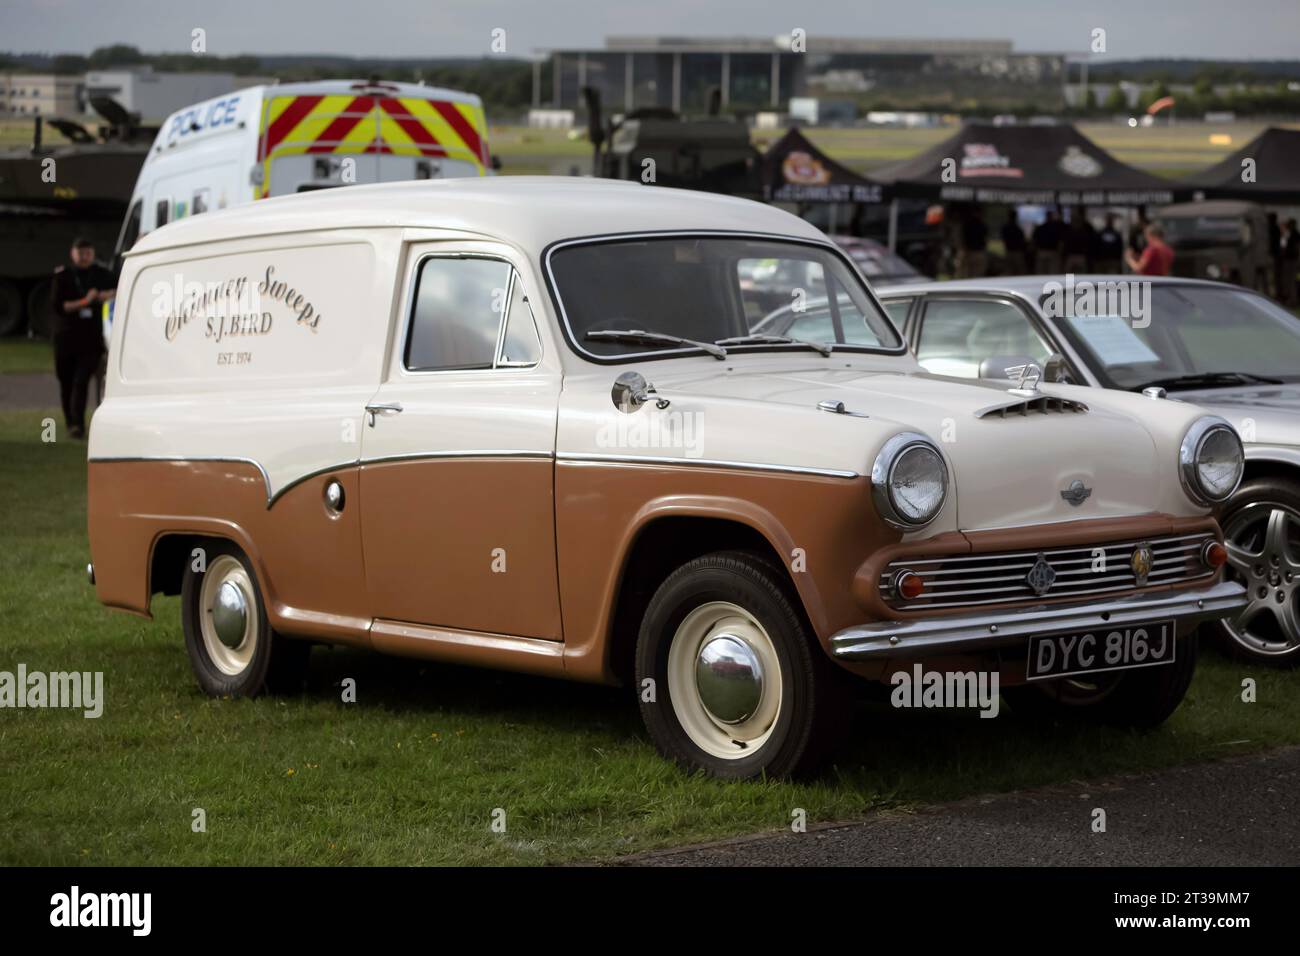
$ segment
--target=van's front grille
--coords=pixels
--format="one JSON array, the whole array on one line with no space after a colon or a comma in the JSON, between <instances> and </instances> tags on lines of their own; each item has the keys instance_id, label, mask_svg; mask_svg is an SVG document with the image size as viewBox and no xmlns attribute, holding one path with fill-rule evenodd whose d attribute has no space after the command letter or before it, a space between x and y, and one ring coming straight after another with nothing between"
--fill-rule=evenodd
<instances>
[{"instance_id":1,"label":"van's front grille","mask_svg":"<svg viewBox=\"0 0 1300 956\"><path fill-rule=\"evenodd\" d=\"M1032 551L902 559L891 562L881 574L879 586L888 604L899 609L917 610L1084 597L1110 592L1182 583L1212 576L1215 570L1205 564L1201 556L1206 543L1215 539L1209 532L1186 535ZM907 601L897 591L897 581L903 572L911 572L925 583L920 596ZM1135 554L1143 547L1150 549L1150 569L1143 581L1135 570Z\"/></svg>"}]
</instances>

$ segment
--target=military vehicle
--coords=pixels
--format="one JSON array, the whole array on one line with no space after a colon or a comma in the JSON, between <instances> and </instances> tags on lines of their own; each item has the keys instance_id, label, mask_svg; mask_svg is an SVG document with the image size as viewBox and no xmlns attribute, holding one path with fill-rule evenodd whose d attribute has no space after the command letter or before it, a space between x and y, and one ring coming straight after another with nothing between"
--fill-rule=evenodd
<instances>
[{"instance_id":1,"label":"military vehicle","mask_svg":"<svg viewBox=\"0 0 1300 956\"><path fill-rule=\"evenodd\" d=\"M35 336L48 334L50 280L55 267L66 262L72 241L79 235L93 240L102 259L112 253L133 188L156 128L139 126L139 119L110 98L91 98L92 106L106 122L93 132L76 121L35 116L32 146L0 149L0 335L11 335L28 327ZM50 145L43 141L46 124L61 133L68 142Z\"/></svg>"},{"instance_id":2,"label":"military vehicle","mask_svg":"<svg viewBox=\"0 0 1300 956\"><path fill-rule=\"evenodd\" d=\"M1259 205L1251 202L1232 200L1209 200L1170 205L1156 211L1152 219L1163 228L1166 240L1175 252L1173 274L1177 276L1226 281L1267 293L1270 267L1269 231L1265 210Z\"/></svg>"},{"instance_id":3,"label":"military vehicle","mask_svg":"<svg viewBox=\"0 0 1300 956\"><path fill-rule=\"evenodd\" d=\"M583 91L588 113L588 134L593 146L593 176L639 181L662 186L694 189L758 199L762 197L761 156L751 143L748 126L741 121L720 116L720 91L713 90L707 117L687 118L670 109L642 107L604 125L599 92L587 86Z\"/></svg>"}]
</instances>

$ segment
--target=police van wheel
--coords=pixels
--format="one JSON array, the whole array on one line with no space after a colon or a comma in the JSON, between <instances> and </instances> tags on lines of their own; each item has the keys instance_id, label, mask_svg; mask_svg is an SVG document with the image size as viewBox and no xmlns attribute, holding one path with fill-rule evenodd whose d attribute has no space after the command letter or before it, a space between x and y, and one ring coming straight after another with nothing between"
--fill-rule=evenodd
<instances>
[{"instance_id":1,"label":"police van wheel","mask_svg":"<svg viewBox=\"0 0 1300 956\"><path fill-rule=\"evenodd\" d=\"M276 634L269 625L262 593L246 555L230 542L213 542L199 546L203 554L202 570L195 570L195 559L187 556L181 595L183 629L188 656L199 686L211 696L250 697L267 692L299 690L306 675L311 644L304 641L290 640Z\"/></svg>"},{"instance_id":2,"label":"police van wheel","mask_svg":"<svg viewBox=\"0 0 1300 956\"><path fill-rule=\"evenodd\" d=\"M1170 664L1003 688L1002 693L1015 714L1029 717L1081 721L1147 729L1160 725L1175 711L1184 698L1194 675L1198 653L1198 640L1194 632L1177 640L1175 661Z\"/></svg>"},{"instance_id":3,"label":"police van wheel","mask_svg":"<svg viewBox=\"0 0 1300 956\"><path fill-rule=\"evenodd\" d=\"M642 716L652 741L662 754L687 769L727 778L798 775L814 771L844 731L848 719L844 677L827 658L809 630L782 568L756 553L733 551L706 555L680 566L658 588L644 614L636 649L636 685Z\"/></svg>"}]
</instances>

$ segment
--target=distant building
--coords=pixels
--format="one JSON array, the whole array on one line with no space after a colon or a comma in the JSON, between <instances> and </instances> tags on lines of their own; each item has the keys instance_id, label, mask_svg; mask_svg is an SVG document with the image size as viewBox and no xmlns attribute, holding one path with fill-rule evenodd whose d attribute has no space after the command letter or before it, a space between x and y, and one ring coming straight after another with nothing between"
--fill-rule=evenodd
<instances>
[{"instance_id":1,"label":"distant building","mask_svg":"<svg viewBox=\"0 0 1300 956\"><path fill-rule=\"evenodd\" d=\"M1010 40L868 39L806 36L803 52L793 52L790 35L771 38L697 38L662 36L610 36L603 48L544 51L550 66L550 83L543 83L542 60L534 64L533 107L583 109L581 87L591 86L599 91L607 112L627 112L638 108L655 107L696 114L706 110L712 89L718 89L725 110L788 110L790 99L816 95L898 90L945 91L974 80L1002 86L1050 86L1057 92L1066 79L1066 55L1057 53L1016 53Z\"/></svg>"},{"instance_id":2,"label":"distant building","mask_svg":"<svg viewBox=\"0 0 1300 956\"><path fill-rule=\"evenodd\" d=\"M220 73L182 72L170 73L155 72L147 66L137 68L90 71L85 74L80 112L91 113L90 97L105 96L113 98L129 112L138 113L144 121L159 121L185 106L248 87L275 82L273 78Z\"/></svg>"},{"instance_id":3,"label":"distant building","mask_svg":"<svg viewBox=\"0 0 1300 956\"><path fill-rule=\"evenodd\" d=\"M10 116L31 116L35 115L71 117L80 112L79 104L84 77L75 75L41 74L7 72L0 74L0 113Z\"/></svg>"}]
</instances>

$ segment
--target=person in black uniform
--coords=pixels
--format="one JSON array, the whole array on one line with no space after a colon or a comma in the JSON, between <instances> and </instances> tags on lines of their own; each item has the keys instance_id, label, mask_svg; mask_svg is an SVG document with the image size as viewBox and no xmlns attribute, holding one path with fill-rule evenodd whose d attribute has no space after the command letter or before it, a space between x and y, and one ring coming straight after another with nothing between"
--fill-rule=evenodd
<instances>
[{"instance_id":1,"label":"person in black uniform","mask_svg":"<svg viewBox=\"0 0 1300 956\"><path fill-rule=\"evenodd\" d=\"M64 415L69 434L77 439L85 437L85 412L90 381L97 371L104 351L100 304L113 298L116 280L109 270L95 261L93 242L79 237L70 248L71 267L61 266L55 271L51 301L55 369L59 382Z\"/></svg>"}]
</instances>

